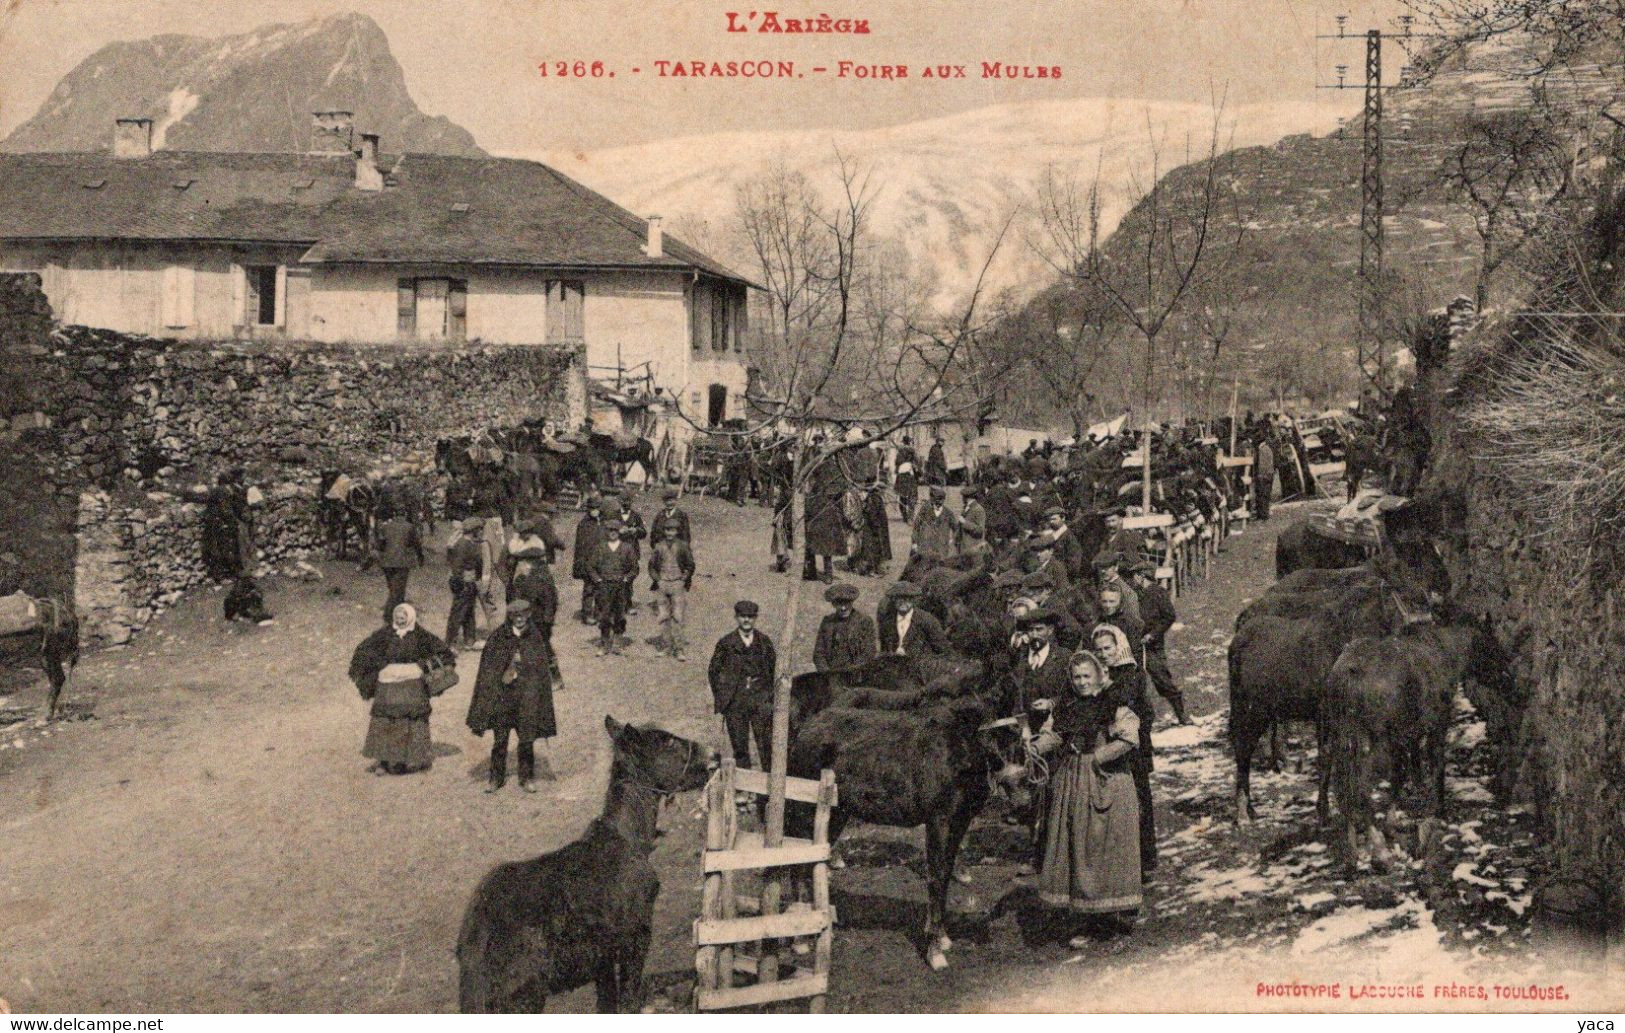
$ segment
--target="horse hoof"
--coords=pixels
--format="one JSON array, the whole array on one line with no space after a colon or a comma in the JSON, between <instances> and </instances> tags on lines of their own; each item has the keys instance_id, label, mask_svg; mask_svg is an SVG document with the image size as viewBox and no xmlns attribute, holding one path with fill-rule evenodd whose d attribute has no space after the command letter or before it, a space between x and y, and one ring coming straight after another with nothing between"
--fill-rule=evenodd
<instances>
[{"instance_id":1,"label":"horse hoof","mask_svg":"<svg viewBox=\"0 0 1625 1033\"><path fill-rule=\"evenodd\" d=\"M936 945L939 950L943 952L949 951L953 948L954 944L950 937L945 933L939 936Z\"/></svg>"},{"instance_id":2,"label":"horse hoof","mask_svg":"<svg viewBox=\"0 0 1625 1033\"><path fill-rule=\"evenodd\" d=\"M938 946L934 945L928 951L927 959L929 966L932 970L939 971L946 969L949 963L947 957Z\"/></svg>"},{"instance_id":3,"label":"horse hoof","mask_svg":"<svg viewBox=\"0 0 1625 1033\"><path fill-rule=\"evenodd\" d=\"M970 873L963 871L956 871L953 875L953 880L962 885L969 885L973 882L973 878Z\"/></svg>"},{"instance_id":4,"label":"horse hoof","mask_svg":"<svg viewBox=\"0 0 1625 1033\"><path fill-rule=\"evenodd\" d=\"M842 854L832 852L828 862L828 867L833 870L841 870L846 869L847 865Z\"/></svg>"}]
</instances>

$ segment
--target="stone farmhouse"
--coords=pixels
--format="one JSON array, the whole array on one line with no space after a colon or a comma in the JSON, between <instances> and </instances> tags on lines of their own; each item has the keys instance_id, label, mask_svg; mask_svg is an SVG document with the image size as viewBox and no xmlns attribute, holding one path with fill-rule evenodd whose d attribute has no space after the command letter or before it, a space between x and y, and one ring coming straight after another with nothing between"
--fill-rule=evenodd
<instances>
[{"instance_id":1,"label":"stone farmhouse","mask_svg":"<svg viewBox=\"0 0 1625 1033\"><path fill-rule=\"evenodd\" d=\"M36 272L60 322L163 337L212 341L310 342L436 349L471 344L583 346L589 371L608 380L630 370L703 427L744 414L746 294L751 284L712 259L662 232L660 217L641 218L543 164L523 160L384 153L377 135L355 134L347 112L320 112L308 153L214 153L153 150L150 119L119 119L108 152L0 154L0 271Z\"/></svg>"}]
</instances>

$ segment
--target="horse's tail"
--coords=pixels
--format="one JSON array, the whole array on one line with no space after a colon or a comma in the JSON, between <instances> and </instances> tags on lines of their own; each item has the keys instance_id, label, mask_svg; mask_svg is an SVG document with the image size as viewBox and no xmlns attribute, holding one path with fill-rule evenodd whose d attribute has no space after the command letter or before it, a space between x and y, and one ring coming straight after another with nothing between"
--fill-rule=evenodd
<instances>
[{"instance_id":1,"label":"horse's tail","mask_svg":"<svg viewBox=\"0 0 1625 1033\"><path fill-rule=\"evenodd\" d=\"M464 1013L488 1013L492 1007L492 981L490 949L493 932L487 890L489 875L476 890L466 912L457 943L456 954L459 970L459 1012Z\"/></svg>"}]
</instances>

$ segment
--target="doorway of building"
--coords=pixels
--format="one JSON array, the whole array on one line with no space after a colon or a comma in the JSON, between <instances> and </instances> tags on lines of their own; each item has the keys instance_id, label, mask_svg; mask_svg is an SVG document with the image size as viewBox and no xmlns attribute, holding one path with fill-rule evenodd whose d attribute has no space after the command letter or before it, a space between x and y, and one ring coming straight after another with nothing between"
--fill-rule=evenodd
<instances>
[{"instance_id":1,"label":"doorway of building","mask_svg":"<svg viewBox=\"0 0 1625 1033\"><path fill-rule=\"evenodd\" d=\"M727 389L725 385L713 384L709 386L708 401L708 426L715 427L720 426L726 418Z\"/></svg>"}]
</instances>

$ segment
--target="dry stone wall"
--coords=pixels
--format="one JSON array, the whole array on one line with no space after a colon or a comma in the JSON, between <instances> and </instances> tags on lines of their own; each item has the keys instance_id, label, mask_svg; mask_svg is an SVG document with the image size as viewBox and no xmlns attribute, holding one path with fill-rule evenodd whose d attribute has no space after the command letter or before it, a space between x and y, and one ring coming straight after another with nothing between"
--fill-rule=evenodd
<instances>
[{"instance_id":1,"label":"dry stone wall","mask_svg":"<svg viewBox=\"0 0 1625 1033\"><path fill-rule=\"evenodd\" d=\"M1497 761L1496 788L1503 799L1519 801L1538 809L1562 877L1583 882L1596 896L1616 943L1625 938L1625 589L1614 576L1576 575L1575 543L1561 539L1516 505L1493 461L1484 460L1457 417L1471 398L1453 392L1449 402L1433 406L1434 453L1429 486L1459 492L1466 504L1466 527L1453 530L1447 556L1456 603L1488 621L1512 659L1517 684L1511 692L1498 694L1468 683L1473 702L1482 717Z\"/></svg>"},{"instance_id":2,"label":"dry stone wall","mask_svg":"<svg viewBox=\"0 0 1625 1033\"><path fill-rule=\"evenodd\" d=\"M241 466L266 498L254 515L262 569L284 567L321 545L316 501L321 470L333 469L360 476L431 478L437 440L539 416L578 425L585 419L584 353L538 346L418 349L180 342L83 327L55 327L39 319L44 300L32 276L0 277L0 329L28 341L5 339L28 371L8 377L2 388L10 450L35 469L40 490L53 498L57 523L74 538L71 569L35 579L71 589L93 638L120 642L205 578L200 557L200 491L231 466Z\"/></svg>"}]
</instances>

